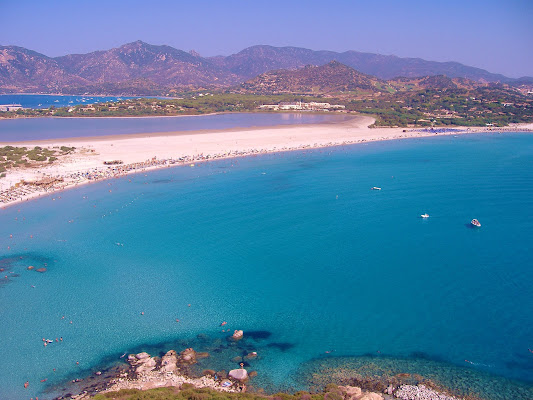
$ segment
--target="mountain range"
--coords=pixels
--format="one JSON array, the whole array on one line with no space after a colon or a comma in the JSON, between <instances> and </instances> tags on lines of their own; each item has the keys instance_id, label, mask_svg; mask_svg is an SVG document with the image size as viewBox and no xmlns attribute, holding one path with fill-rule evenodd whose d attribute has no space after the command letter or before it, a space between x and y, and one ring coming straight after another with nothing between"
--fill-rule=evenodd
<instances>
[{"instance_id":1,"label":"mountain range","mask_svg":"<svg viewBox=\"0 0 533 400\"><path fill-rule=\"evenodd\" d=\"M309 68L306 75L312 80L301 84L321 87L320 83L312 82L313 66L325 66L336 60L331 71L321 70L327 74L331 73L341 86L342 65L352 68L344 71L352 78L345 90L352 90L354 84L370 90L376 86L370 82L375 79L386 80L399 77L411 78L444 75L449 78L463 78L479 82L499 82L511 84L518 82L533 83L533 78L513 79L478 68L468 66L455 62L437 62L414 58L405 58L352 51L341 52L317 51L294 47L276 47L264 45L253 46L228 56L203 57L193 51L187 52L164 45L151 45L139 40L113 49L82 54L73 54L53 58L18 46L0 46L0 93L12 93L19 92L117 94L151 95L207 88L217 89L235 87L243 84L252 87L255 78L270 71Z\"/></svg>"}]
</instances>

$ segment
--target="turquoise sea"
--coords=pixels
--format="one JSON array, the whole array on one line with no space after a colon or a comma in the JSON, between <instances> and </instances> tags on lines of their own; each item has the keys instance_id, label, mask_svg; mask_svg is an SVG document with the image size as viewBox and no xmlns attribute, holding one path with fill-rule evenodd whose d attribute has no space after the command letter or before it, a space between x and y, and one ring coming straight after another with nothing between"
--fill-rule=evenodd
<instances>
[{"instance_id":1,"label":"turquoise sea","mask_svg":"<svg viewBox=\"0 0 533 400\"><path fill-rule=\"evenodd\" d=\"M2 399L52 398L68 381L101 370L127 352L181 350L188 346L211 352L198 368L229 369L237 367L232 357L256 350L260 358L248 361L247 369L259 371L252 383L269 391L304 388L321 382L320 373L338 367L345 375L359 368L369 374L396 373L422 374L464 393L477 394L488 399L533 399L533 334L533 246L533 135L509 133L448 136L381 142L219 161L166 169L93 184L0 210L0 262L2 270L0 284L0 395ZM232 347L225 339L235 329L244 329L245 339ZM479 218L482 228L470 228L469 220ZM26 268L30 266L48 268L43 274ZM54 340L44 348L42 338Z\"/></svg>"}]
</instances>

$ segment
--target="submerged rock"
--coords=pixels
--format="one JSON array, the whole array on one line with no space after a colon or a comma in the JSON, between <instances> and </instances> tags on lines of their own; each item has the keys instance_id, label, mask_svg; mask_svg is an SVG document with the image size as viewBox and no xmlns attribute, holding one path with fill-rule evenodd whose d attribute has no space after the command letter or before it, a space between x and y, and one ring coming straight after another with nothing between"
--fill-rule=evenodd
<instances>
[{"instance_id":1,"label":"submerged rock","mask_svg":"<svg viewBox=\"0 0 533 400\"><path fill-rule=\"evenodd\" d=\"M35 270L38 272L43 273L47 271L47 269L43 267L44 268L39 268Z\"/></svg>"}]
</instances>

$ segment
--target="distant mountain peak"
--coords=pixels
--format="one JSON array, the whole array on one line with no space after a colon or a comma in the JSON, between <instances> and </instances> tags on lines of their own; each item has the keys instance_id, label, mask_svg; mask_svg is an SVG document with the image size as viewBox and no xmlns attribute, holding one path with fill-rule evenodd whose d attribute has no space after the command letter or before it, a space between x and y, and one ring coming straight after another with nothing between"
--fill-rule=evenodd
<instances>
[{"instance_id":1,"label":"distant mountain peak","mask_svg":"<svg viewBox=\"0 0 533 400\"><path fill-rule=\"evenodd\" d=\"M297 69L284 69L267 72L256 77L242 84L241 88L248 92L266 94L282 93L305 94L311 95L354 91L359 90L374 92L378 91L377 86L381 81L377 78L362 73L335 60L333 60L323 66L307 65Z\"/></svg>"},{"instance_id":2,"label":"distant mountain peak","mask_svg":"<svg viewBox=\"0 0 533 400\"><path fill-rule=\"evenodd\" d=\"M320 83L316 86L328 89L341 88L343 80L341 76L344 72L362 85L365 81L370 91L370 82L374 79L389 79L397 77L415 78L442 75L452 78L464 78L480 82L512 82L517 81L481 69L467 66L454 62L436 62L415 58L404 58L352 51L336 52L323 50L317 51L292 46L278 47L267 45L257 45L249 47L229 56L203 57L194 50L187 52L165 45L154 45L138 40L112 49L52 58L34 51L15 46L0 46L0 92L48 91L59 92L66 87L71 93L77 86L81 92L108 93L119 87L130 86L129 82L135 82L136 94L151 94L156 90L202 87L227 87L244 82L269 71L304 69L309 77L315 74ZM459 83L440 78L434 78L424 82L417 80L420 84L430 86L444 85L450 87ZM296 82L307 78L295 75L291 78ZM333 86L329 87L325 78L328 73ZM351 88L353 82L343 82ZM328 66L317 70L317 66Z\"/></svg>"}]
</instances>

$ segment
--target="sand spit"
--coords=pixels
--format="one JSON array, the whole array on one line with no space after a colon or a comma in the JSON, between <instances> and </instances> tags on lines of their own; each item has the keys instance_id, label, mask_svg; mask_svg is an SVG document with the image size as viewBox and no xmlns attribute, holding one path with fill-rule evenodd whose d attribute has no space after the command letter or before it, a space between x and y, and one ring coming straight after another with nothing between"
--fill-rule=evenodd
<instances>
[{"instance_id":1,"label":"sand spit","mask_svg":"<svg viewBox=\"0 0 533 400\"><path fill-rule=\"evenodd\" d=\"M22 168L8 171L5 177L0 179L0 206L5 207L68 188L95 181L153 169L219 159L288 151L346 145L371 141L410 138L440 135L474 133L488 131L483 128L462 128L429 130L424 129L382 128L368 128L375 120L365 116L357 116L350 120L338 123L260 128L243 128L214 131L153 133L86 138L73 138L11 143L0 143L0 147L11 145L31 147L35 146L48 147L74 146L76 151L51 165L38 168ZM533 126L529 124L497 129L497 132L510 131L533 131ZM26 184L22 182L43 182L44 179L48 184ZM111 161L121 161L116 165L103 165Z\"/></svg>"}]
</instances>

